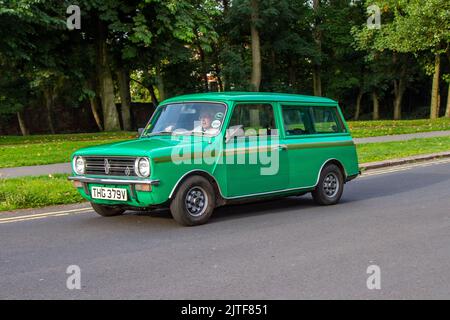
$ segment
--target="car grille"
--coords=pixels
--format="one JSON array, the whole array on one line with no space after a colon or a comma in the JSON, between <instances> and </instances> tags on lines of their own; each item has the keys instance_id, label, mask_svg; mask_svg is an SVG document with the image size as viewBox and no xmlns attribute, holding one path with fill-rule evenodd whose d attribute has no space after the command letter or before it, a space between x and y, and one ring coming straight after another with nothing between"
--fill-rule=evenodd
<instances>
[{"instance_id":1,"label":"car grille","mask_svg":"<svg viewBox=\"0 0 450 320\"><path fill-rule=\"evenodd\" d=\"M108 157L92 156L90 157L85 157L86 165L86 174L98 175L113 176L136 176L134 166L136 158L134 157Z\"/></svg>"}]
</instances>

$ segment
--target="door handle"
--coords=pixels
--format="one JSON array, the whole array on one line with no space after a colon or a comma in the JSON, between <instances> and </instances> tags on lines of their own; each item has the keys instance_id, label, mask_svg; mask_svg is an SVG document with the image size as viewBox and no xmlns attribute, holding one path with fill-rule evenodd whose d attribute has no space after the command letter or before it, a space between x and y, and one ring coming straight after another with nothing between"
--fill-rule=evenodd
<instances>
[{"instance_id":1,"label":"door handle","mask_svg":"<svg viewBox=\"0 0 450 320\"><path fill-rule=\"evenodd\" d=\"M273 150L278 150L283 151L281 150L286 150L288 149L287 145L281 144L275 147L273 147Z\"/></svg>"}]
</instances>

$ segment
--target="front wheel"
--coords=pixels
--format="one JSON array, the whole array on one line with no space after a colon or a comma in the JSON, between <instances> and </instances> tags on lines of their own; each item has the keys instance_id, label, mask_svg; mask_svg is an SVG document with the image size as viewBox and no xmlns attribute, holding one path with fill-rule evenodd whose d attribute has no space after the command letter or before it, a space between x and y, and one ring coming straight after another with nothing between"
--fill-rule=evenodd
<instances>
[{"instance_id":1,"label":"front wheel","mask_svg":"<svg viewBox=\"0 0 450 320\"><path fill-rule=\"evenodd\" d=\"M108 217L117 216L123 214L125 210L115 207L111 206L99 205L100 204L91 203L91 205L95 212L100 215L104 217Z\"/></svg>"},{"instance_id":2,"label":"front wheel","mask_svg":"<svg viewBox=\"0 0 450 320\"><path fill-rule=\"evenodd\" d=\"M333 164L329 164L322 171L317 185L314 191L312 191L312 195L315 202L321 205L333 205L339 202L343 192L344 186L344 181L343 174L339 167Z\"/></svg>"},{"instance_id":3,"label":"front wheel","mask_svg":"<svg viewBox=\"0 0 450 320\"><path fill-rule=\"evenodd\" d=\"M213 188L208 180L201 176L192 176L185 180L177 191L175 196L171 202L170 208L173 218L179 223L186 226L192 226L206 223L210 217L215 207L215 194Z\"/></svg>"}]
</instances>

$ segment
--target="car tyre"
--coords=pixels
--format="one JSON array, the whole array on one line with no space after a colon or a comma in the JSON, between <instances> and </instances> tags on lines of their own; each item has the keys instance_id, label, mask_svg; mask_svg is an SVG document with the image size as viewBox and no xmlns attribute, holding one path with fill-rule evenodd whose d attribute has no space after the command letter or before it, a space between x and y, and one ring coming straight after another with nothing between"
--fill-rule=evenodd
<instances>
[{"instance_id":1,"label":"car tyre","mask_svg":"<svg viewBox=\"0 0 450 320\"><path fill-rule=\"evenodd\" d=\"M204 224L208 221L214 210L216 202L214 189L209 181L205 178L201 176L191 176L184 181L180 186L170 204L170 210L174 219L183 226L192 226Z\"/></svg>"},{"instance_id":2,"label":"car tyre","mask_svg":"<svg viewBox=\"0 0 450 320\"><path fill-rule=\"evenodd\" d=\"M317 185L314 191L312 191L312 195L315 202L320 205L333 205L338 203L343 193L344 187L344 179L343 174L340 168L333 164L328 164L321 172L320 177Z\"/></svg>"},{"instance_id":3,"label":"car tyre","mask_svg":"<svg viewBox=\"0 0 450 320\"><path fill-rule=\"evenodd\" d=\"M101 205L93 203L91 203L91 205L95 212L100 215L104 217L109 217L121 215L123 214L125 210L112 206Z\"/></svg>"}]
</instances>

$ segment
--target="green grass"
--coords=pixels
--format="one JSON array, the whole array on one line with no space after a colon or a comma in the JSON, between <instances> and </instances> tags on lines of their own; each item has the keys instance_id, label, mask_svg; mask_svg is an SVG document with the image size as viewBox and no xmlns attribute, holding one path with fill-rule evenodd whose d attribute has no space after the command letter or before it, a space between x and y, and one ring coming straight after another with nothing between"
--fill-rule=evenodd
<instances>
[{"instance_id":1,"label":"green grass","mask_svg":"<svg viewBox=\"0 0 450 320\"><path fill-rule=\"evenodd\" d=\"M414 133L420 132L439 131L450 130L450 118L441 118L434 120L427 119L411 120L401 120L395 121L391 120L373 121L349 121L348 123L354 138L355 138L390 135Z\"/></svg>"},{"instance_id":2,"label":"green grass","mask_svg":"<svg viewBox=\"0 0 450 320\"><path fill-rule=\"evenodd\" d=\"M377 143L370 143L357 145L357 150L360 163L378 161L406 157L415 155L428 154L437 152L450 151L450 137L435 137L433 138L428 138L416 139L405 141L401 141Z\"/></svg>"},{"instance_id":3,"label":"green grass","mask_svg":"<svg viewBox=\"0 0 450 320\"><path fill-rule=\"evenodd\" d=\"M136 136L137 132L128 132L111 132L89 133L67 134L43 135L17 136L0 136L0 146L7 145L14 145L37 144L53 142L65 142L72 141L70 142L87 141L110 140L124 140L132 138Z\"/></svg>"},{"instance_id":4,"label":"green grass","mask_svg":"<svg viewBox=\"0 0 450 320\"><path fill-rule=\"evenodd\" d=\"M1 150L0 155L0 168L37 165L68 162L70 161L70 155L76 150L83 147L108 143L124 140L116 140L110 139L108 140L77 141L59 142L35 143L20 145L10 145L0 146Z\"/></svg>"},{"instance_id":5,"label":"green grass","mask_svg":"<svg viewBox=\"0 0 450 320\"><path fill-rule=\"evenodd\" d=\"M70 155L79 148L131 139L136 137L137 132L104 132L100 133L68 134L47 135L17 136L0 136L0 168L49 164L66 162L70 162Z\"/></svg>"},{"instance_id":6,"label":"green grass","mask_svg":"<svg viewBox=\"0 0 450 320\"><path fill-rule=\"evenodd\" d=\"M67 175L51 175L45 176L18 178L4 179L0 179L0 211L4 211L28 208L33 208L54 205L76 203L83 200L71 182L67 180Z\"/></svg>"}]
</instances>

